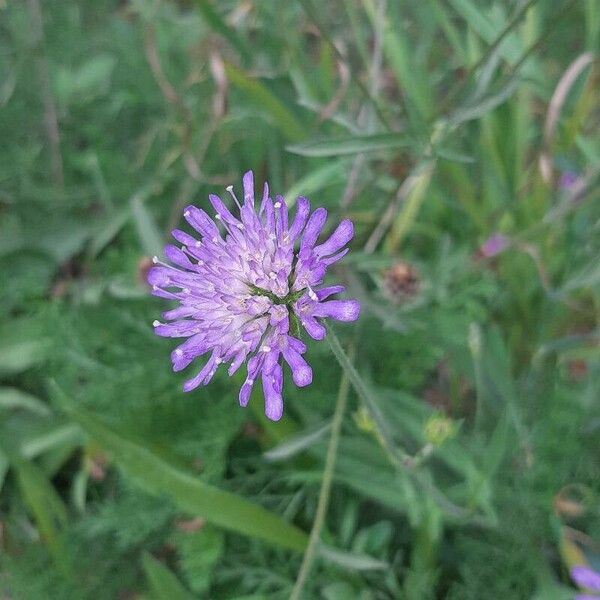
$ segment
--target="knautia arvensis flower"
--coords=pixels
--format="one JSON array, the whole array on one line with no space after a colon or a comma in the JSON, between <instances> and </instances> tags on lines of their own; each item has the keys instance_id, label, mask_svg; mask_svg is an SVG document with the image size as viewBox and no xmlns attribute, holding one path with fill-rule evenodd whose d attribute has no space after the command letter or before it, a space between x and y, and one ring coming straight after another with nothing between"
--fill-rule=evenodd
<instances>
[{"instance_id":1,"label":"knautia arvensis flower","mask_svg":"<svg viewBox=\"0 0 600 600\"><path fill-rule=\"evenodd\" d=\"M187 338L171 355L174 371L181 371L202 355L210 355L198 374L184 383L184 392L209 383L221 363L229 363L228 374L232 374L247 360L247 376L239 392L240 405L247 406L254 382L261 376L267 418L278 421L283 413L283 360L289 365L294 383L301 388L312 383L312 369L303 357L307 347L300 339L301 325L314 340L322 340L327 332L320 320L328 317L341 321L354 321L359 317L360 305L357 300L330 299L345 290L343 286L320 287L329 266L342 258L348 251L346 246L353 236L353 222L344 218L326 241L316 244L326 222L327 210L318 207L311 215L309 201L303 197L298 198L295 216L290 224L286 203L282 196L271 197L266 183L259 206L255 205L253 172L247 172L243 178L243 204L239 202L231 186L227 190L240 211L238 219L218 196L210 194L209 199L216 213L214 220L203 210L189 205L184 212L185 219L200 235L200 240L178 229L171 233L180 246L168 245L164 253L173 266L159 262L149 271L148 280L154 295L180 302L177 307L162 314L167 323L154 321L154 330L159 336Z\"/></svg>"}]
</instances>

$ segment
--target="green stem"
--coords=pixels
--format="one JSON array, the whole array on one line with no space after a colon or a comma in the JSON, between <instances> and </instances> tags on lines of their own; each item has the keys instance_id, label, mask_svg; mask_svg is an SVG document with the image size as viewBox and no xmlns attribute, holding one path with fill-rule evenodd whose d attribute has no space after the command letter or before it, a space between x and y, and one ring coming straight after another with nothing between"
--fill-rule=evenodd
<instances>
[{"instance_id":1,"label":"green stem","mask_svg":"<svg viewBox=\"0 0 600 600\"><path fill-rule=\"evenodd\" d=\"M402 468L410 468L413 462L413 458L396 447L384 416L375 400L343 349L337 337L331 327L327 326L327 334L326 338L333 353L352 384L365 408L376 426L378 437L384 449L393 463Z\"/></svg>"},{"instance_id":2,"label":"green stem","mask_svg":"<svg viewBox=\"0 0 600 600\"><path fill-rule=\"evenodd\" d=\"M458 520L468 520L471 524L489 528L490 523L485 519L475 515L469 510L455 504L450 500L428 479L427 474L416 469L421 461L420 457L411 456L396 446L386 420L377 403L353 365L351 360L346 354L331 327L327 326L327 340L331 349L375 425L377 437L392 464L397 468L408 472L414 481L424 493L428 494L446 514Z\"/></svg>"},{"instance_id":3,"label":"green stem","mask_svg":"<svg viewBox=\"0 0 600 600\"><path fill-rule=\"evenodd\" d=\"M321 532L327 511L333 477L343 418L346 409L349 391L349 380L344 370L341 380L331 430L331 435L328 447L323 475L315 518L310 534L309 540L295 584L289 600L300 600L307 579L316 556L319 545ZM351 365L354 354L354 347L352 347L351 357L345 357Z\"/></svg>"}]
</instances>

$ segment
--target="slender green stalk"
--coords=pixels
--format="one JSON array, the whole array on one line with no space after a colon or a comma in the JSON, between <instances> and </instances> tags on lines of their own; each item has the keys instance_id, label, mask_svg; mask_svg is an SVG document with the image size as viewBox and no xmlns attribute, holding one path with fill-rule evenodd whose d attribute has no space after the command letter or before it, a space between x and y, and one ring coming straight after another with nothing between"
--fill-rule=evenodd
<instances>
[{"instance_id":1,"label":"slender green stalk","mask_svg":"<svg viewBox=\"0 0 600 600\"><path fill-rule=\"evenodd\" d=\"M352 361L346 354L331 327L327 326L327 334L326 338L332 351L369 414L375 426L377 438L392 464L397 468L408 472L414 481L425 493L429 495L446 514L458 520L468 520L471 524L487 528L490 524L489 521L474 514L469 510L455 504L444 495L428 478L426 474L417 470L423 460L424 456L412 456L396 446L386 420L373 396L354 367Z\"/></svg>"},{"instance_id":2,"label":"slender green stalk","mask_svg":"<svg viewBox=\"0 0 600 600\"><path fill-rule=\"evenodd\" d=\"M329 442L321 486L315 518L308 543L296 581L289 600L301 600L303 589L315 558L319 545L321 532L327 511L331 489L343 418L346 409L349 391L349 381L345 369L342 374L331 430L331 436ZM354 357L354 347L352 347L351 356L346 358L351 365Z\"/></svg>"},{"instance_id":3,"label":"slender green stalk","mask_svg":"<svg viewBox=\"0 0 600 600\"><path fill-rule=\"evenodd\" d=\"M388 428L385 418L364 382L354 367L351 360L346 354L332 328L328 326L326 339L331 349L353 386L375 425L377 430L379 440L390 459L395 465L404 468L411 467L413 462L413 458L396 447L394 443L392 435Z\"/></svg>"}]
</instances>

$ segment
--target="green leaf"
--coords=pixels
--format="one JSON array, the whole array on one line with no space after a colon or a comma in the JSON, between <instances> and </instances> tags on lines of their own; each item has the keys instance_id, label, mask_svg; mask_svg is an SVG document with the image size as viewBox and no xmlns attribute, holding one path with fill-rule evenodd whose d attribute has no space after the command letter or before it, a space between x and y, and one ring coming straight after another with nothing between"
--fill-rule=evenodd
<instances>
[{"instance_id":1,"label":"green leaf","mask_svg":"<svg viewBox=\"0 0 600 600\"><path fill-rule=\"evenodd\" d=\"M72 423L62 424L53 425L48 431L26 440L20 445L20 451L23 456L30 459L57 448L64 449L74 449L81 445L82 439L82 432L78 425Z\"/></svg>"},{"instance_id":2,"label":"green leaf","mask_svg":"<svg viewBox=\"0 0 600 600\"><path fill-rule=\"evenodd\" d=\"M60 533L67 523L67 510L51 483L38 466L31 462L13 456L11 460L12 466L16 473L19 487L24 500L31 512L42 537L59 568L65 573L70 572L70 560L68 554L60 537Z\"/></svg>"},{"instance_id":3,"label":"green leaf","mask_svg":"<svg viewBox=\"0 0 600 600\"><path fill-rule=\"evenodd\" d=\"M226 63L225 68L226 74L231 83L237 87L243 92L268 114L272 118L273 122L290 141L297 141L306 137L306 128L284 104L261 81L251 78L247 74L230 63Z\"/></svg>"},{"instance_id":4,"label":"green leaf","mask_svg":"<svg viewBox=\"0 0 600 600\"><path fill-rule=\"evenodd\" d=\"M430 83L423 68L416 64L414 49L414 41L409 39L408 30L404 25L404 17L397 2L388 6L384 20L383 46L385 55L403 93L409 101L409 113L416 109L420 121L426 120L432 116L434 107L432 91ZM370 18L375 23L375 10L373 0L363 0Z\"/></svg>"},{"instance_id":5,"label":"green leaf","mask_svg":"<svg viewBox=\"0 0 600 600\"><path fill-rule=\"evenodd\" d=\"M110 429L101 421L75 403L61 390L55 382L51 382L51 390L59 405L100 445L111 454L115 462L146 492L157 495L168 495L181 510L204 518L215 525L297 551L302 551L307 543L307 535L275 514L234 494L207 484L185 471L159 457L146 447Z\"/></svg>"},{"instance_id":6,"label":"green leaf","mask_svg":"<svg viewBox=\"0 0 600 600\"><path fill-rule=\"evenodd\" d=\"M2 490L3 484L10 465L8 458L0 448L0 491Z\"/></svg>"},{"instance_id":7,"label":"green leaf","mask_svg":"<svg viewBox=\"0 0 600 600\"><path fill-rule=\"evenodd\" d=\"M163 238L152 215L146 206L142 194L135 194L131 200L131 212L135 226L139 236L142 248L146 255L151 256L161 255L164 245Z\"/></svg>"},{"instance_id":8,"label":"green leaf","mask_svg":"<svg viewBox=\"0 0 600 600\"><path fill-rule=\"evenodd\" d=\"M376 134L360 136L350 136L313 141L301 144L287 146L288 151L302 156L313 157L327 157L356 154L391 149L395 149L413 146L417 144L405 134L399 133L388 133L384 134Z\"/></svg>"},{"instance_id":9,"label":"green leaf","mask_svg":"<svg viewBox=\"0 0 600 600\"><path fill-rule=\"evenodd\" d=\"M15 388L7 387L0 387L0 409L20 409L35 413L41 416L47 416L52 413L46 403L34 396Z\"/></svg>"},{"instance_id":10,"label":"green leaf","mask_svg":"<svg viewBox=\"0 0 600 600\"><path fill-rule=\"evenodd\" d=\"M14 374L24 371L42 362L47 358L50 346L49 341L44 335L43 327L37 319L22 318L11 321L0 327L0 373Z\"/></svg>"},{"instance_id":11,"label":"green leaf","mask_svg":"<svg viewBox=\"0 0 600 600\"><path fill-rule=\"evenodd\" d=\"M337 162L328 161L321 167L311 171L304 177L296 181L287 191L284 195L288 208L291 208L295 203L298 196L304 196L309 197L317 192L330 185L344 182L346 178L346 169L349 159L341 159Z\"/></svg>"},{"instance_id":12,"label":"green leaf","mask_svg":"<svg viewBox=\"0 0 600 600\"><path fill-rule=\"evenodd\" d=\"M385 561L379 560L367 555L341 551L324 545L319 546L319 553L323 558L336 565L352 571L381 570L388 569L390 565Z\"/></svg>"},{"instance_id":13,"label":"green leaf","mask_svg":"<svg viewBox=\"0 0 600 600\"><path fill-rule=\"evenodd\" d=\"M249 58L251 54L244 40L238 34L235 29L229 27L213 7L212 3L208 0L195 0L194 2L198 10L210 28L223 37L245 58Z\"/></svg>"},{"instance_id":14,"label":"green leaf","mask_svg":"<svg viewBox=\"0 0 600 600\"><path fill-rule=\"evenodd\" d=\"M475 103L458 109L450 116L449 121L452 125L456 126L468 121L480 118L487 113L493 110L508 100L516 91L521 81L520 76L516 73L507 77L503 82L503 84L497 92L487 95Z\"/></svg>"},{"instance_id":15,"label":"green leaf","mask_svg":"<svg viewBox=\"0 0 600 600\"><path fill-rule=\"evenodd\" d=\"M187 591L172 571L156 559L147 553L145 553L142 559L142 563L145 574L151 590L156 600L192 600L193 596Z\"/></svg>"},{"instance_id":16,"label":"green leaf","mask_svg":"<svg viewBox=\"0 0 600 600\"><path fill-rule=\"evenodd\" d=\"M263 455L266 460L274 462L279 461L286 460L300 453L321 440L329 430L331 426L330 422L316 428L293 435L287 438L281 443L265 452Z\"/></svg>"},{"instance_id":17,"label":"green leaf","mask_svg":"<svg viewBox=\"0 0 600 600\"><path fill-rule=\"evenodd\" d=\"M205 522L200 529L193 531L177 531L171 540L175 547L178 557L178 568L181 572L188 587L196 594L202 597L207 594L211 583L212 573L222 556L225 548L225 537L223 531Z\"/></svg>"}]
</instances>

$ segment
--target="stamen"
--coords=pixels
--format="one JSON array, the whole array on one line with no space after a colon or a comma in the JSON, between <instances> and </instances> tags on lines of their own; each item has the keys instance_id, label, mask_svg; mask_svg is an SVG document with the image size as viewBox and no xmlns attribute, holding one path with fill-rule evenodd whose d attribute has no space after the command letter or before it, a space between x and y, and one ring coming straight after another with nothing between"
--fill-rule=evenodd
<instances>
[{"instance_id":1,"label":"stamen","mask_svg":"<svg viewBox=\"0 0 600 600\"><path fill-rule=\"evenodd\" d=\"M226 191L231 195L236 204L240 210L241 212L241 206L233 190L233 185L231 185L226 187Z\"/></svg>"}]
</instances>

